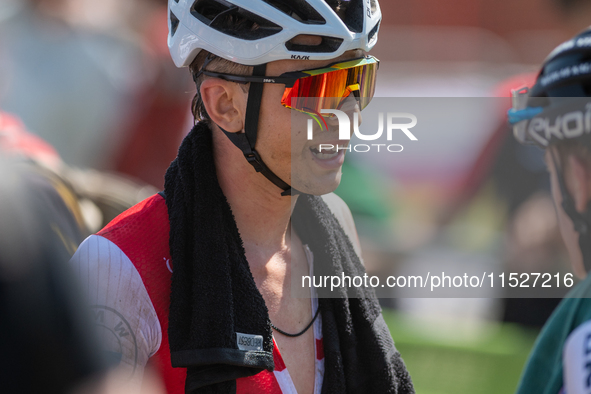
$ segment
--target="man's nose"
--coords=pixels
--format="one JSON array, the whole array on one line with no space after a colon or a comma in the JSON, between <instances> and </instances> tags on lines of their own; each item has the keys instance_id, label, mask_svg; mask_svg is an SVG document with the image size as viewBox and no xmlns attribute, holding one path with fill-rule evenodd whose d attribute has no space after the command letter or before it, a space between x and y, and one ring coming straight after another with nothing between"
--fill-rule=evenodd
<instances>
[{"instance_id":1,"label":"man's nose","mask_svg":"<svg viewBox=\"0 0 591 394\"><path fill-rule=\"evenodd\" d=\"M352 126L355 119L355 113L357 113L358 119L358 125L360 125L362 120L361 117L361 111L357 99L352 95L350 95L342 101L338 109L346 114L350 121L350 123ZM333 115L333 116L324 117L328 126L338 126L339 124L338 117Z\"/></svg>"}]
</instances>

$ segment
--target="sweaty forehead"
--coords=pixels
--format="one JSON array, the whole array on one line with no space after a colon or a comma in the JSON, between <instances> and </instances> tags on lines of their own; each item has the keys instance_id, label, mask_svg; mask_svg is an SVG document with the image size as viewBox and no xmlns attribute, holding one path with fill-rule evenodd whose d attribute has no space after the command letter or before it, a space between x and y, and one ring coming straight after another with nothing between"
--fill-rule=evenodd
<instances>
[{"instance_id":1,"label":"sweaty forehead","mask_svg":"<svg viewBox=\"0 0 591 394\"><path fill-rule=\"evenodd\" d=\"M291 60L293 59L275 61L268 63L266 74L276 76L286 72L305 70L319 68L321 68L327 65L343 60L358 58L364 56L364 51L359 49L357 50L353 50L347 51L340 56L332 59L324 60Z\"/></svg>"}]
</instances>

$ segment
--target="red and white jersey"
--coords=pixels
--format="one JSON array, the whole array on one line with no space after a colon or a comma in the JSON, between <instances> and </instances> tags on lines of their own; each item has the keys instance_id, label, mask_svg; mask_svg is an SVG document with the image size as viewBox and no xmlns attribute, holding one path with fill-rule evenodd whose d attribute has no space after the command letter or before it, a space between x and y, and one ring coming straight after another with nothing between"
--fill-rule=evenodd
<instances>
[{"instance_id":1,"label":"red and white jersey","mask_svg":"<svg viewBox=\"0 0 591 394\"><path fill-rule=\"evenodd\" d=\"M71 261L76 270L94 313L95 322L101 331L111 357L129 377L130 385L139 390L145 366L150 363L159 371L169 394L183 394L186 375L186 368L172 368L168 340L168 311L172 269L169 251L169 224L166 203L160 195L154 195L121 214L96 235L91 235L80 246ZM274 340L274 371L263 371L254 376L236 379L237 394L257 393L296 394L296 390ZM316 346L315 379L315 393L320 394L324 373L324 361L321 314L313 325ZM318 301L312 288L312 316L318 310ZM311 273L313 260L312 252L305 247Z\"/></svg>"}]
</instances>

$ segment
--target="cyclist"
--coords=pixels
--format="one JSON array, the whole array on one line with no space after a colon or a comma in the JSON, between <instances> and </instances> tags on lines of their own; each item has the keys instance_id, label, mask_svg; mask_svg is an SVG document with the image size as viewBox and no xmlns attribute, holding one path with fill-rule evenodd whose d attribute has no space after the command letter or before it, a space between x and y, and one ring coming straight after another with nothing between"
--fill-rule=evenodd
<instances>
[{"instance_id":1,"label":"cyclist","mask_svg":"<svg viewBox=\"0 0 591 394\"><path fill-rule=\"evenodd\" d=\"M559 305L541 331L526 367L518 389L518 393L588 393L591 388L590 354L591 320L591 280L587 273L591 268L591 212L589 208L591 185L591 67L591 29L587 29L572 39L558 46L545 61L534 86L530 89L525 88L514 92L514 107L509 114L510 122L514 124L514 133L519 142L536 144L545 150L545 160L550 173L552 193L556 208L560 230L567 248L573 270L577 276L583 279Z\"/></svg>"},{"instance_id":2,"label":"cyclist","mask_svg":"<svg viewBox=\"0 0 591 394\"><path fill-rule=\"evenodd\" d=\"M86 284L99 326L103 327L113 360L129 373L131 381L138 382L149 359L160 371L169 393L193 392L256 393L414 393L409 375L387 329L374 293L369 289L336 290L337 298L320 298L313 287L306 299L291 296L290 280L309 273L363 275L357 235L348 207L331 192L338 186L345 150L319 151L320 142L343 146L331 118L310 142L290 128L292 116L302 122L320 112L325 106L362 110L373 94L378 60L365 54L376 44L381 14L377 0L190 0L169 0L169 47L176 66L190 68L198 90L192 107L197 123L181 145L178 156L166 173L165 190L128 210L82 243L72 260ZM348 98L356 98L352 105L342 103Z\"/></svg>"}]
</instances>

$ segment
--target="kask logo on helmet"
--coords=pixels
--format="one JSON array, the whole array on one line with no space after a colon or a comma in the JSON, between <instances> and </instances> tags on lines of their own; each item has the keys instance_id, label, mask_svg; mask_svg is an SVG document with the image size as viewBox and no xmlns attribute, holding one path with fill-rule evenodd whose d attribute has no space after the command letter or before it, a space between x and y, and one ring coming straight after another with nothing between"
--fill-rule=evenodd
<instances>
[{"instance_id":1,"label":"kask logo on helmet","mask_svg":"<svg viewBox=\"0 0 591 394\"><path fill-rule=\"evenodd\" d=\"M547 146L550 140L555 139L561 140L575 138L591 133L591 103L587 103L584 110L573 111L560 115L553 119L549 117L534 117L530 122L528 128L528 134L540 144Z\"/></svg>"},{"instance_id":2,"label":"kask logo on helmet","mask_svg":"<svg viewBox=\"0 0 591 394\"><path fill-rule=\"evenodd\" d=\"M395 130L403 132L411 141L417 141L416 136L409 130L417 125L418 120L415 114L399 112L378 112L378 130L372 134L362 134L359 129L359 112L353 112L353 134L359 139L363 141L375 141L381 139L384 133L384 123L386 123L386 137L387 141L392 141ZM349 145L345 147L331 144L319 144L318 152L327 151L335 151L345 150L363 153L373 151L380 152L382 147L386 151L393 153L403 152L404 147L399 144L377 144L359 144ZM321 109L320 114L334 114L338 120L339 140L350 140L351 136L351 121L347 113L343 111L334 109ZM307 127L307 140L313 140L313 120L308 118ZM322 119L325 127L329 128L326 122ZM401 123L400 120L407 120Z\"/></svg>"}]
</instances>

